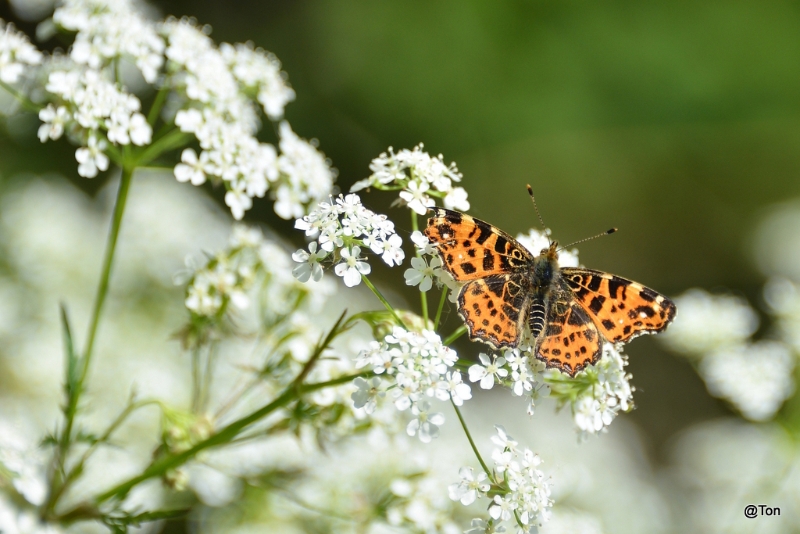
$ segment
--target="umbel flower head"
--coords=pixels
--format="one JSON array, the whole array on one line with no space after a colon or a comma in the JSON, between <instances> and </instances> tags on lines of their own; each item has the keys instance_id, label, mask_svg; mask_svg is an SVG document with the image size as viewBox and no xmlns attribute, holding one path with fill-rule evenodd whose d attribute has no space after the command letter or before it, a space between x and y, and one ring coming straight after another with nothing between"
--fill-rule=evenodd
<instances>
[{"instance_id":1,"label":"umbel flower head","mask_svg":"<svg viewBox=\"0 0 800 534\"><path fill-rule=\"evenodd\" d=\"M354 184L350 190L354 192L370 187L390 190L401 189L399 196L402 202L419 215L425 215L427 210L435 204L434 198L441 198L446 208L468 211L470 207L465 189L453 184L461 181L462 177L455 164L445 165L442 154L434 158L424 151L421 143L412 150L404 149L396 154L390 146L387 153L383 153L370 164L371 176Z\"/></svg>"},{"instance_id":2,"label":"umbel flower head","mask_svg":"<svg viewBox=\"0 0 800 534\"><path fill-rule=\"evenodd\" d=\"M402 238L395 232L394 225L385 215L377 214L364 207L358 195L348 194L326 202L320 202L314 211L296 221L294 226L317 240L310 243L308 252L301 249L293 253L293 259L301 264L292 271L299 280L306 281L313 276L315 282L322 278L321 261L329 261L335 265L334 270L336 275L342 277L345 284L350 287L360 284L362 277L371 273L371 267L362 253L368 250L377 255L389 266L398 265L404 260L405 254L402 249Z\"/></svg>"},{"instance_id":3,"label":"umbel flower head","mask_svg":"<svg viewBox=\"0 0 800 534\"><path fill-rule=\"evenodd\" d=\"M298 136L283 118L284 107L296 97L276 57L250 43L216 45L209 35L209 26L198 27L193 20L171 18L161 22L151 21L132 1L66 0L53 12L52 23L75 38L66 55L46 56L34 48L26 37L0 21L0 80L15 84L24 77L44 79L45 91L31 93L41 105L39 139L43 142L67 137L77 147L78 174L90 179L109 169L112 162L120 166L145 165L161 155L179 149L180 162L173 168L176 179L199 186L208 180L226 187L225 201L235 219L241 219L256 198L271 197L276 214L287 220L303 216L311 206L329 195L337 173L329 161L317 148L316 141L307 141ZM129 76L118 68L120 62L132 63L156 94L150 110L143 110L141 100L130 91ZM278 134L277 147L256 138L264 120L274 122Z\"/></svg>"}]
</instances>

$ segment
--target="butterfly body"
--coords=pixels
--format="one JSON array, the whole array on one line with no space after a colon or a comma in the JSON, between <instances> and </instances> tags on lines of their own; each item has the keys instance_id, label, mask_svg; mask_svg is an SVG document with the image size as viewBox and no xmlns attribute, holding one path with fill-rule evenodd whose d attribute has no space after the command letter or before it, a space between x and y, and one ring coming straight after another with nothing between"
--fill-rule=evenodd
<instances>
[{"instance_id":1,"label":"butterfly body","mask_svg":"<svg viewBox=\"0 0 800 534\"><path fill-rule=\"evenodd\" d=\"M496 348L517 346L527 326L535 343L534 354L550 368L556 368L572 376L600 359L603 342L620 343L642 334L662 331L675 316L675 306L668 298L635 282L599 271L558 266L558 243L552 243L537 256L533 255L512 237L494 226L465 214L441 208L434 208L434 216L429 219L425 234L434 243L446 270L459 282L465 282L458 295L458 309L468 328L470 338L484 342Z\"/></svg>"}]
</instances>

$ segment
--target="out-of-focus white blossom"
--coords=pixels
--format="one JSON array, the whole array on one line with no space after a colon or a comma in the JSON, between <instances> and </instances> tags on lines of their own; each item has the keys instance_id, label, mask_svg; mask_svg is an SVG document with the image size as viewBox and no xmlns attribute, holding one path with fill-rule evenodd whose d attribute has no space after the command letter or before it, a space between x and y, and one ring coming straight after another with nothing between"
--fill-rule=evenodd
<instances>
[{"instance_id":1,"label":"out-of-focus white blossom","mask_svg":"<svg viewBox=\"0 0 800 534\"><path fill-rule=\"evenodd\" d=\"M542 251L550 246L550 241L549 237L550 233L549 229L542 231L531 229L527 235L521 233L516 236L516 240L535 256L541 255ZM571 250L563 250L558 252L558 265L561 267L579 267L578 252L577 248Z\"/></svg>"},{"instance_id":2,"label":"out-of-focus white blossom","mask_svg":"<svg viewBox=\"0 0 800 534\"><path fill-rule=\"evenodd\" d=\"M659 338L672 349L688 355L698 356L721 347L738 345L751 336L757 330L759 322L756 313L742 298L731 295L714 295L700 289L692 289L673 300L680 311L670 328Z\"/></svg>"},{"instance_id":3,"label":"out-of-focus white blossom","mask_svg":"<svg viewBox=\"0 0 800 534\"><path fill-rule=\"evenodd\" d=\"M762 421L772 418L784 401L794 393L795 387L792 375L795 365L794 357L786 346L775 342L763 341L754 344L723 348L704 357L700 364L700 372L710 393L715 396L727 399L749 420Z\"/></svg>"},{"instance_id":4,"label":"out-of-focus white blossom","mask_svg":"<svg viewBox=\"0 0 800 534\"><path fill-rule=\"evenodd\" d=\"M552 516L548 522L540 531L541 534L603 534L604 532L602 525L598 518L590 514L582 512L562 510L557 507L553 510Z\"/></svg>"},{"instance_id":5,"label":"out-of-focus white blossom","mask_svg":"<svg viewBox=\"0 0 800 534\"><path fill-rule=\"evenodd\" d=\"M764 288L764 299L777 320L777 326L781 339L792 347L796 353L800 353L800 285L784 278L776 278L768 280Z\"/></svg>"},{"instance_id":6,"label":"out-of-focus white blossom","mask_svg":"<svg viewBox=\"0 0 800 534\"><path fill-rule=\"evenodd\" d=\"M424 151L421 143L412 150L403 149L396 154L390 146L387 153L383 153L370 164L371 176L352 185L351 191L355 192L368 187L379 189L401 187L400 199L411 209L420 215L425 215L427 209L435 205L434 198L441 198L446 208L467 211L470 207L465 190L461 187L454 186L452 182L461 182L462 176L455 164L445 165L442 154L434 158Z\"/></svg>"},{"instance_id":7,"label":"out-of-focus white blossom","mask_svg":"<svg viewBox=\"0 0 800 534\"><path fill-rule=\"evenodd\" d=\"M358 388L351 396L355 408L363 408L367 414L372 414L376 408L378 399L385 397L386 391L381 389L382 380L378 377L374 377L369 380L359 377L354 380L353 384Z\"/></svg>"},{"instance_id":8,"label":"out-of-focus white blossom","mask_svg":"<svg viewBox=\"0 0 800 534\"><path fill-rule=\"evenodd\" d=\"M30 42L27 35L16 30L13 24L7 23L0 18L0 81L7 84L16 84L22 76L27 66L39 65L42 61L43 56Z\"/></svg>"},{"instance_id":9,"label":"out-of-focus white blossom","mask_svg":"<svg viewBox=\"0 0 800 534\"><path fill-rule=\"evenodd\" d=\"M281 70L281 64L275 55L267 52L260 48L254 48L252 43L231 45L224 42L220 47L220 51L234 76L245 89L256 93L258 101L262 104L264 111L271 120L276 120L282 118L285 105L295 99L295 93L287 83L285 74Z\"/></svg>"},{"instance_id":10,"label":"out-of-focus white blossom","mask_svg":"<svg viewBox=\"0 0 800 534\"><path fill-rule=\"evenodd\" d=\"M72 46L69 57L77 63L97 70L107 66L113 59L125 56L132 59L148 83L155 82L164 61L163 53L165 46L163 39L159 36L153 23L142 16L135 7L134 3L127 0L116 0L112 2L97 0L67 0L54 11L53 22L67 30L77 32L75 41Z\"/></svg>"},{"instance_id":11,"label":"out-of-focus white blossom","mask_svg":"<svg viewBox=\"0 0 800 534\"><path fill-rule=\"evenodd\" d=\"M230 238L229 247L210 259L204 266L193 271L187 289L185 304L190 311L198 315L209 317L213 316L229 303L240 311L249 307L250 303L249 293L259 279L266 274L271 274L276 285L303 287L286 273L279 272L283 269L288 270L288 254L266 240L259 231L242 226L236 226ZM280 306L276 300L273 304L276 311ZM276 273L281 273L277 279L273 277ZM309 269L308 276L312 276L312 269Z\"/></svg>"},{"instance_id":12,"label":"out-of-focus white blossom","mask_svg":"<svg viewBox=\"0 0 800 534\"><path fill-rule=\"evenodd\" d=\"M411 413L415 416L408 424L406 429L409 436L413 436L418 435L421 442L428 443L439 436L439 427L444 424L445 420L444 415L439 412L431 412L431 405L429 401L423 399L413 404L411 408Z\"/></svg>"}]
</instances>

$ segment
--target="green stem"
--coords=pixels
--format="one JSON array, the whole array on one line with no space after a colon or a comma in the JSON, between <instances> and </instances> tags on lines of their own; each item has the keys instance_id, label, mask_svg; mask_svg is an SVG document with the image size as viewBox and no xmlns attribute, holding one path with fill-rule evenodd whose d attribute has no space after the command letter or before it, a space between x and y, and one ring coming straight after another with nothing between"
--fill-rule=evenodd
<instances>
[{"instance_id":1,"label":"green stem","mask_svg":"<svg viewBox=\"0 0 800 534\"><path fill-rule=\"evenodd\" d=\"M83 382L88 372L95 342L100 317L108 292L110 277L118 239L134 169L123 167L122 174L113 215L111 227L106 248L101 277L91 318L86 348L83 357L83 363L79 385Z\"/></svg>"},{"instance_id":2,"label":"green stem","mask_svg":"<svg viewBox=\"0 0 800 534\"><path fill-rule=\"evenodd\" d=\"M447 337L443 343L446 346L451 344L467 332L467 327L464 325L462 325L454 331L451 335Z\"/></svg>"},{"instance_id":3,"label":"green stem","mask_svg":"<svg viewBox=\"0 0 800 534\"><path fill-rule=\"evenodd\" d=\"M451 403L456 413L472 449L478 460L482 468L492 482L495 482L492 474L479 452L475 444L464 419L458 406L451 399Z\"/></svg>"},{"instance_id":4,"label":"green stem","mask_svg":"<svg viewBox=\"0 0 800 534\"><path fill-rule=\"evenodd\" d=\"M200 346L193 348L192 353L191 364L193 385L192 396L192 409L193 413L197 413L200 406L201 382L200 363Z\"/></svg>"},{"instance_id":5,"label":"green stem","mask_svg":"<svg viewBox=\"0 0 800 534\"><path fill-rule=\"evenodd\" d=\"M18 100L23 107L29 111L38 113L42 108L27 97L12 86L4 82L0 81L0 86L8 92Z\"/></svg>"},{"instance_id":6,"label":"green stem","mask_svg":"<svg viewBox=\"0 0 800 534\"><path fill-rule=\"evenodd\" d=\"M449 290L445 285L442 289L442 292L438 306L437 312L434 321L434 330L437 330L439 325L444 306L446 301Z\"/></svg>"},{"instance_id":7,"label":"green stem","mask_svg":"<svg viewBox=\"0 0 800 534\"><path fill-rule=\"evenodd\" d=\"M280 395L268 404L246 416L231 423L212 436L181 453L163 457L153 463L142 473L123 482L101 494L95 498L95 503L99 504L115 497L123 497L135 486L146 480L164 475L167 471L177 468L191 459L203 450L230 442L242 431L250 425L262 419L271 413L297 399L298 395L315 391L349 382L356 378L371 374L371 370L323 382L296 387L293 383Z\"/></svg>"},{"instance_id":8,"label":"green stem","mask_svg":"<svg viewBox=\"0 0 800 534\"><path fill-rule=\"evenodd\" d=\"M169 86L165 83L160 89L157 94L148 114L147 120L151 127L155 125L167 96L169 92Z\"/></svg>"},{"instance_id":9,"label":"green stem","mask_svg":"<svg viewBox=\"0 0 800 534\"><path fill-rule=\"evenodd\" d=\"M162 154L166 152L184 145L191 138L190 134L185 133L175 129L166 134L162 137L155 141L141 152L136 161L136 166L145 166Z\"/></svg>"},{"instance_id":10,"label":"green stem","mask_svg":"<svg viewBox=\"0 0 800 534\"><path fill-rule=\"evenodd\" d=\"M407 326L402 320L399 316L394 309L380 292L370 281L367 276L363 275L362 274L362 278L367 286L373 293L381 302L389 312L393 315L395 319L402 327L408 331L411 331Z\"/></svg>"},{"instance_id":11,"label":"green stem","mask_svg":"<svg viewBox=\"0 0 800 534\"><path fill-rule=\"evenodd\" d=\"M120 229L133 173L133 168L123 167L121 180L119 187L106 248L100 280L90 321L86 345L80 364L80 369L74 393L69 399L66 414L66 423L60 442L59 460L63 466L66 453L70 445L75 416L86 377L89 370L101 314L108 292L110 276Z\"/></svg>"}]
</instances>

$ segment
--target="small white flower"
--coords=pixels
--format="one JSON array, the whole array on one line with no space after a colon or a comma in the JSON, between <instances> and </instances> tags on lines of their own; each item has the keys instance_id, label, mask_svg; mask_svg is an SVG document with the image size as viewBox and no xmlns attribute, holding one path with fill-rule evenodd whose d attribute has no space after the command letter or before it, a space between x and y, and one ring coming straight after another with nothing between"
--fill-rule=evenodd
<instances>
[{"instance_id":1,"label":"small white flower","mask_svg":"<svg viewBox=\"0 0 800 534\"><path fill-rule=\"evenodd\" d=\"M440 258L436 257L432 257L429 264L425 258L417 257L411 258L411 267L405 271L404 276L407 285L411 286L418 285L421 292L427 292L432 288L433 282L433 278L438 276L442 264Z\"/></svg>"},{"instance_id":2,"label":"small white flower","mask_svg":"<svg viewBox=\"0 0 800 534\"><path fill-rule=\"evenodd\" d=\"M431 197L425 193L431 188L427 183L418 183L413 181L408 183L407 189L399 193L400 198L406 201L408 207L420 215L426 215L428 208L432 207L436 204Z\"/></svg>"},{"instance_id":3,"label":"small white flower","mask_svg":"<svg viewBox=\"0 0 800 534\"><path fill-rule=\"evenodd\" d=\"M92 178L98 175L98 171L107 171L110 159L102 152L108 144L103 140L99 140L94 136L90 136L86 147L82 147L76 150L75 156L78 163L79 163L78 170L79 175L88 178Z\"/></svg>"},{"instance_id":4,"label":"small white flower","mask_svg":"<svg viewBox=\"0 0 800 534\"><path fill-rule=\"evenodd\" d=\"M359 246L355 246L350 249L341 249L341 256L343 261L335 266L335 274L342 277L346 286L353 287L361 283L361 275L366 275L371 272L371 268L368 263L361 261L360 254L361 250Z\"/></svg>"},{"instance_id":5,"label":"small white flower","mask_svg":"<svg viewBox=\"0 0 800 534\"><path fill-rule=\"evenodd\" d=\"M489 484L485 482L487 475L482 471L478 473L477 478L473 473L473 468L469 467L462 467L459 471L459 475L461 479L460 483L451 484L448 488L450 500L459 501L466 506L472 504L476 499L485 495L490 488Z\"/></svg>"},{"instance_id":6,"label":"small white flower","mask_svg":"<svg viewBox=\"0 0 800 534\"><path fill-rule=\"evenodd\" d=\"M418 435L421 442L428 443L439 436L439 428L445 421L443 414L438 412L430 412L431 404L425 400L421 400L412 406L412 413L417 417L407 424L406 432L410 436Z\"/></svg>"},{"instance_id":7,"label":"small white flower","mask_svg":"<svg viewBox=\"0 0 800 534\"><path fill-rule=\"evenodd\" d=\"M30 43L28 38L24 33L16 31L13 24L4 25L0 19L0 81L9 84L17 83L22 75L26 65L39 65L42 61L43 55Z\"/></svg>"},{"instance_id":8,"label":"small white flower","mask_svg":"<svg viewBox=\"0 0 800 534\"><path fill-rule=\"evenodd\" d=\"M495 429L498 434L496 436L492 436L491 440L498 446L504 450L516 451L518 444L518 442L514 440L511 436L506 433L505 428L501 425L495 425Z\"/></svg>"},{"instance_id":9,"label":"small white flower","mask_svg":"<svg viewBox=\"0 0 800 534\"><path fill-rule=\"evenodd\" d=\"M234 219L239 220L243 218L245 211L249 210L252 206L252 198L246 194L245 187L243 183L240 182L233 185L231 189L227 191L224 198L226 203L230 208Z\"/></svg>"},{"instance_id":10,"label":"small white flower","mask_svg":"<svg viewBox=\"0 0 800 534\"><path fill-rule=\"evenodd\" d=\"M479 358L483 365L474 364L468 369L470 382L476 382L480 381L480 387L483 389L491 389L494 385L496 377L499 382L508 375L508 371L502 367L506 362L505 358L493 356L490 361L488 354L480 353Z\"/></svg>"},{"instance_id":11,"label":"small white flower","mask_svg":"<svg viewBox=\"0 0 800 534\"><path fill-rule=\"evenodd\" d=\"M467 212L470 208L470 204L467 199L467 193L465 189L461 187L455 187L444 197L444 204L446 208Z\"/></svg>"},{"instance_id":12,"label":"small white flower","mask_svg":"<svg viewBox=\"0 0 800 534\"><path fill-rule=\"evenodd\" d=\"M452 400L455 405L460 406L463 404L464 400L468 400L472 398L471 390L470 386L462 381L461 373L457 371L447 372L442 381L438 382L437 387L437 397L441 400Z\"/></svg>"},{"instance_id":13,"label":"small white flower","mask_svg":"<svg viewBox=\"0 0 800 534\"><path fill-rule=\"evenodd\" d=\"M507 521L512 517L514 511L517 507L517 504L511 500L499 495L495 495L492 504L489 509L489 514L493 519Z\"/></svg>"},{"instance_id":14,"label":"small white flower","mask_svg":"<svg viewBox=\"0 0 800 534\"><path fill-rule=\"evenodd\" d=\"M43 123L38 130L38 136L41 142L45 142L49 139L56 140L60 138L64 131L66 125L71 117L66 107L62 106L55 107L51 104L49 104L39 112L39 117Z\"/></svg>"},{"instance_id":15,"label":"small white flower","mask_svg":"<svg viewBox=\"0 0 800 534\"><path fill-rule=\"evenodd\" d=\"M209 158L207 152L202 152L199 158L194 150L190 148L187 148L182 151L181 158L182 163L177 164L174 169L174 175L179 182L185 182L189 181L194 185L202 185L206 180L206 170L209 166Z\"/></svg>"},{"instance_id":16,"label":"small white flower","mask_svg":"<svg viewBox=\"0 0 800 534\"><path fill-rule=\"evenodd\" d=\"M434 244L430 242L426 235L421 232L417 230L411 233L411 239L420 254L425 255L433 255L436 251Z\"/></svg>"},{"instance_id":17,"label":"small white flower","mask_svg":"<svg viewBox=\"0 0 800 534\"><path fill-rule=\"evenodd\" d=\"M353 383L359 390L353 392L351 396L355 408L363 408L367 414L373 413L377 405L378 399L385 397L386 392L380 388L381 384L381 378L375 377L368 380L358 376Z\"/></svg>"},{"instance_id":18,"label":"small white flower","mask_svg":"<svg viewBox=\"0 0 800 534\"><path fill-rule=\"evenodd\" d=\"M309 245L309 252L301 249L292 254L292 259L301 264L292 269L292 274L301 282L308 282L309 279L313 279L316 282L320 281L323 275L323 271L319 261L323 259L327 256L326 250L321 250L317 251L317 243L312 241Z\"/></svg>"}]
</instances>

